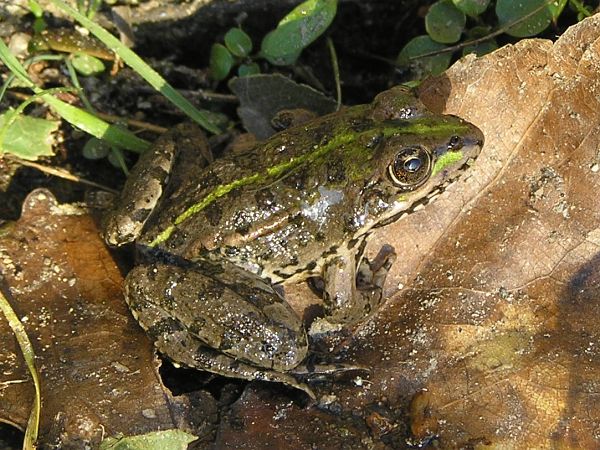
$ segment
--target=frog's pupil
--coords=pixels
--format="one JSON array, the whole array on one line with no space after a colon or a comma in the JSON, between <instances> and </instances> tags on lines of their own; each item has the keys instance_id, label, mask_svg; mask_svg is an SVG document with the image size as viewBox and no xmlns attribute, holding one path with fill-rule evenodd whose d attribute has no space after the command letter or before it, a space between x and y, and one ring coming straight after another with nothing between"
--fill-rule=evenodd
<instances>
[{"instance_id":1,"label":"frog's pupil","mask_svg":"<svg viewBox=\"0 0 600 450\"><path fill-rule=\"evenodd\" d=\"M422 164L420 158L416 157L412 157L404 161L404 169L408 172L415 172L419 170L421 168Z\"/></svg>"}]
</instances>

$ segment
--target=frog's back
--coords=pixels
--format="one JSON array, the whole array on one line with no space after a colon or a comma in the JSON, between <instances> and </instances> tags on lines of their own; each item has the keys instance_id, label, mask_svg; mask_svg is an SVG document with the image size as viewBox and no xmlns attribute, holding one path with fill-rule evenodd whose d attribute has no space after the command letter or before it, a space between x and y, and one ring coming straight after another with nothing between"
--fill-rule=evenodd
<instances>
[{"instance_id":1,"label":"frog's back","mask_svg":"<svg viewBox=\"0 0 600 450\"><path fill-rule=\"evenodd\" d=\"M141 244L157 245L163 250L188 259L223 256L257 273L278 271L271 278L284 279L297 272L307 272L326 251L333 252L336 246L353 232L348 223L353 199L361 187L350 182L345 164L336 157L326 158L317 153L340 133L340 127L365 127L362 112L366 106L362 105L343 112L345 123L340 125L339 117L334 114L278 134L248 152L219 159L204 170L168 199L168 205L149 222Z\"/></svg>"}]
</instances>

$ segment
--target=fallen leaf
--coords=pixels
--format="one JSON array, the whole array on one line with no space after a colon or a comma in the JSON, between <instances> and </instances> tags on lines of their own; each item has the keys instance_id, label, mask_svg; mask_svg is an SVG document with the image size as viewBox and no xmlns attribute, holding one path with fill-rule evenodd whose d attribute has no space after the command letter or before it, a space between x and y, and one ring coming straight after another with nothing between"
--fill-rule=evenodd
<instances>
[{"instance_id":1,"label":"fallen leaf","mask_svg":"<svg viewBox=\"0 0 600 450\"><path fill-rule=\"evenodd\" d=\"M61 448L81 448L87 445L97 447L102 438L119 434L130 435L171 428L182 428L205 434L215 410L214 400L207 394L192 414L186 397L172 397L159 378L158 367L152 345L130 315L122 296L122 277L99 235L95 223L83 208L71 205L59 205L49 191L40 189L31 193L24 202L21 218L3 231L0 237L0 271L3 275L11 304L23 323L34 348L42 389L42 416L39 442L44 446L54 445ZM4 317L0 317L0 419L24 430L33 398L33 387L12 334ZM206 409L203 420L192 424L190 418L202 407Z\"/></svg>"}]
</instances>

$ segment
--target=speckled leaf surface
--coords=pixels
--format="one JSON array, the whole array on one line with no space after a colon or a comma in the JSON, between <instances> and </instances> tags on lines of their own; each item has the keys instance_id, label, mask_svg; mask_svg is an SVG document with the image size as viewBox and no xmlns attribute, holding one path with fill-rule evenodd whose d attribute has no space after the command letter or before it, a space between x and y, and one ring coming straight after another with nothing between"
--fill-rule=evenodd
<instances>
[{"instance_id":1,"label":"speckled leaf surface","mask_svg":"<svg viewBox=\"0 0 600 450\"><path fill-rule=\"evenodd\" d=\"M384 242L394 245L399 256L387 283L388 302L376 317L360 329L347 349L349 361L372 367L371 377L356 383L335 383L316 388L321 402L308 409L281 396L264 401L264 385L244 394L222 424L217 445L224 447L264 448L286 442L287 448L406 448L409 444L442 448L599 448L597 393L600 385L599 317L600 311L600 150L600 15L572 27L555 43L543 40L526 40L479 59L468 58L453 66L445 75L422 84L419 96L433 110L457 114L478 125L486 136L485 148L473 168L432 205L378 232L371 247L374 253ZM297 299L309 295L299 290Z\"/></svg>"},{"instance_id":2,"label":"speckled leaf surface","mask_svg":"<svg viewBox=\"0 0 600 450\"><path fill-rule=\"evenodd\" d=\"M11 305L23 322L35 350L37 367L41 378L42 412L40 442L41 448L84 448L87 444L96 449L102 438L121 433L128 435L183 426L189 429L189 406L184 399L171 397L158 378L156 361L151 345L128 312L121 293L122 277L98 233L96 225L90 216L80 207L59 204L49 191L40 189L31 193L24 203L21 218L10 226L5 226L0 237L0 268ZM33 387L15 340L4 317L0 317L0 419L24 429L33 399ZM208 411L214 405L205 402Z\"/></svg>"}]
</instances>

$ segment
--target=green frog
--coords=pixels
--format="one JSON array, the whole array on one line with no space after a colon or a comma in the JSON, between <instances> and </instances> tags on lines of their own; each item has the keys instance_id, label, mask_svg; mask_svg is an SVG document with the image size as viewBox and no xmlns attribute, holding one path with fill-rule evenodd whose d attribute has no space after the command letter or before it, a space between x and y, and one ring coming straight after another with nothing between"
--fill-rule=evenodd
<instances>
[{"instance_id":1,"label":"green frog","mask_svg":"<svg viewBox=\"0 0 600 450\"><path fill-rule=\"evenodd\" d=\"M382 287L395 254L389 250L371 262L362 255L370 232L423 208L469 167L480 152L484 137L477 127L457 117L431 113L409 90L397 87L379 94L371 104L353 106L280 132L240 154L227 155L203 167L208 146L205 136L193 125L181 125L157 141L156 147L141 156L126 184L118 204L105 223L105 241L114 247L135 241L140 260L125 280L125 297L134 316L151 337L159 351L177 363L231 377L282 382L313 394L295 375L307 357L308 341L304 324L285 299L280 284L314 278L321 280L323 307L320 330L348 329L371 317L382 302Z\"/></svg>"}]
</instances>

